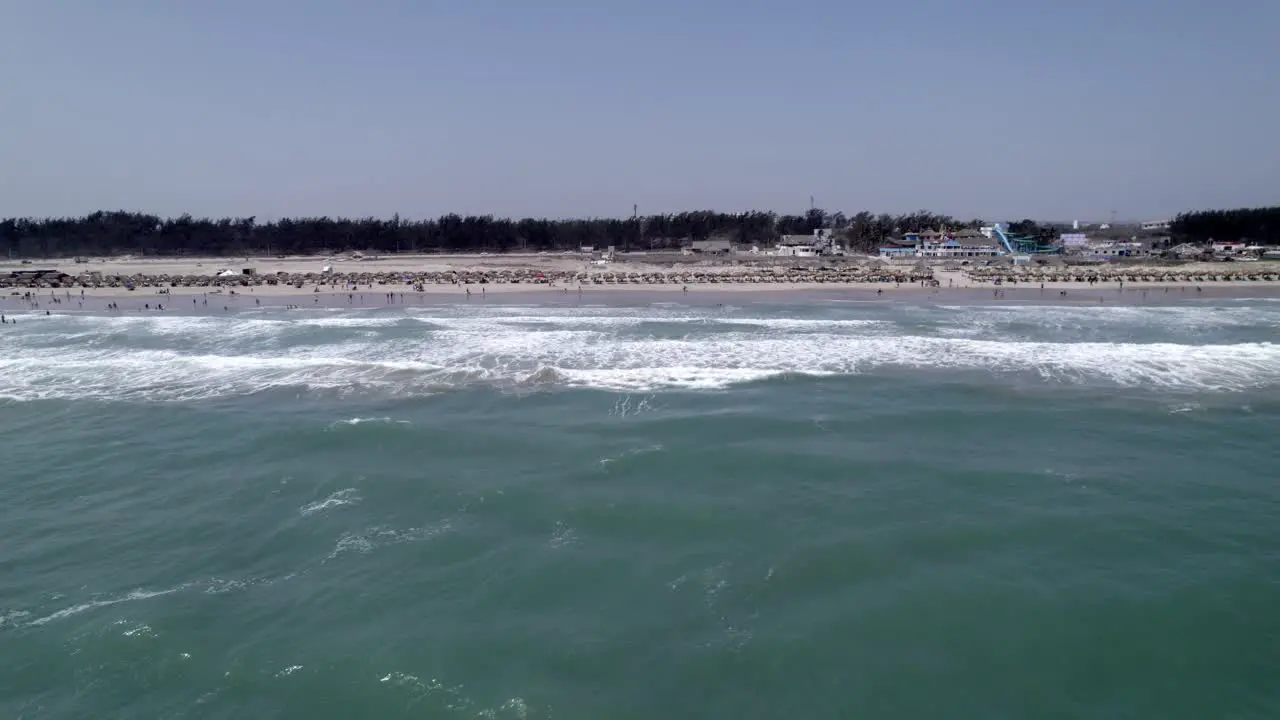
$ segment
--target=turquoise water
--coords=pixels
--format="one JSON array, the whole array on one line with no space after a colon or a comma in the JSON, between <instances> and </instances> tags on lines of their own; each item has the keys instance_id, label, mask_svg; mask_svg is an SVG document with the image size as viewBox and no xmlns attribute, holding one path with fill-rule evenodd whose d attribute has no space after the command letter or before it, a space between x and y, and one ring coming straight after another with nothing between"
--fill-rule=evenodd
<instances>
[{"instance_id":1,"label":"turquoise water","mask_svg":"<svg viewBox=\"0 0 1280 720\"><path fill-rule=\"evenodd\" d=\"M1268 718L1280 716L1280 385L1280 302L1230 301L1123 307L855 303L804 299L731 305L447 305L369 309L248 310L217 315L31 315L4 329L0 361L0 579L0 718L951 718Z\"/></svg>"}]
</instances>

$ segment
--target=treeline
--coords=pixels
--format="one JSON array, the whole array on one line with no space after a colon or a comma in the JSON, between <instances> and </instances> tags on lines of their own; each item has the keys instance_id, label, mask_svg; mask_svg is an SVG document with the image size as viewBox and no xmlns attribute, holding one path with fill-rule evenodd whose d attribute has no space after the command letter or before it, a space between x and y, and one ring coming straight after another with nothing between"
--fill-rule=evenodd
<instances>
[{"instance_id":1,"label":"treeline","mask_svg":"<svg viewBox=\"0 0 1280 720\"><path fill-rule=\"evenodd\" d=\"M723 239L745 245L770 246L782 235L808 235L817 229L832 229L854 251L872 251L890 237L927 230L955 230L980 227L979 220L960 221L950 216L924 211L896 215L861 212L852 215L815 208L801 215L766 212L725 213L698 211L620 219L510 219L481 216L446 215L436 219L410 221L399 218L286 218L261 224L254 218L167 218L132 212L98 212L79 218L13 218L0 221L0 257L58 257L120 255L247 255L324 254L356 250L380 253L411 252L470 252L551 251L613 246L620 250L670 250L684 247L692 240ZM1245 240L1267 244L1280 243L1280 207L1186 212L1172 222L1171 233L1177 242L1206 242L1210 240ZM1010 224L1011 232L1050 239L1059 229L1025 220Z\"/></svg>"},{"instance_id":2,"label":"treeline","mask_svg":"<svg viewBox=\"0 0 1280 720\"><path fill-rule=\"evenodd\" d=\"M1225 241L1246 241L1264 244L1280 244L1280 206L1274 207L1201 211L1182 213L1171 223L1170 232L1175 241L1202 243L1212 240Z\"/></svg>"},{"instance_id":3,"label":"treeline","mask_svg":"<svg viewBox=\"0 0 1280 720\"><path fill-rule=\"evenodd\" d=\"M959 222L948 216L923 211L899 215L860 213L850 216L815 208L802 215L781 215L769 212L724 213L699 211L621 219L507 219L484 216L446 215L437 219L410 221L399 218L287 218L260 224L254 217L213 219L184 216L167 219L148 214L127 212L97 212L81 218L13 218L0 221L0 254L15 257L57 257L122 255L313 255L357 250L380 253L413 252L551 251L613 246L622 251L678 249L693 240L724 239L746 245L769 246L782 235L806 235L824 227L838 232L855 250L870 250L890 236L930 229L978 227L979 221Z\"/></svg>"}]
</instances>

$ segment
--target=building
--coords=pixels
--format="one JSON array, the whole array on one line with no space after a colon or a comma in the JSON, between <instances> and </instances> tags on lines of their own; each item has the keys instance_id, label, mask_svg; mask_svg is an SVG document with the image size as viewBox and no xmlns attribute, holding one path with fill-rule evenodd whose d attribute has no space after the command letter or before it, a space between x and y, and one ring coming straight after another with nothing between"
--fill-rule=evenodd
<instances>
[{"instance_id":1,"label":"building","mask_svg":"<svg viewBox=\"0 0 1280 720\"><path fill-rule=\"evenodd\" d=\"M1141 223L1141 229L1145 231L1161 231L1170 229L1171 222L1167 220L1163 220L1161 221L1149 221Z\"/></svg>"},{"instance_id":2,"label":"building","mask_svg":"<svg viewBox=\"0 0 1280 720\"><path fill-rule=\"evenodd\" d=\"M1097 243L1091 243L1084 246L1076 246L1072 248L1072 254L1080 257L1104 260L1120 257L1144 257L1152 254L1150 247L1144 243L1136 242L1101 242Z\"/></svg>"},{"instance_id":3,"label":"building","mask_svg":"<svg viewBox=\"0 0 1280 720\"><path fill-rule=\"evenodd\" d=\"M1204 247L1191 243L1182 243L1169 249L1168 253L1180 258L1188 258L1197 257L1203 255L1205 251Z\"/></svg>"},{"instance_id":4,"label":"building","mask_svg":"<svg viewBox=\"0 0 1280 720\"><path fill-rule=\"evenodd\" d=\"M883 258L912 258L917 257L917 248L913 246L883 246L879 248L879 256Z\"/></svg>"},{"instance_id":5,"label":"building","mask_svg":"<svg viewBox=\"0 0 1280 720\"><path fill-rule=\"evenodd\" d=\"M1084 233L1062 233L1060 236L1060 242L1064 248L1083 247L1088 245L1088 236Z\"/></svg>"},{"instance_id":6,"label":"building","mask_svg":"<svg viewBox=\"0 0 1280 720\"><path fill-rule=\"evenodd\" d=\"M730 240L726 239L710 239L706 240L696 240L691 243L691 248L694 253L726 254L732 250L732 244Z\"/></svg>"},{"instance_id":7,"label":"building","mask_svg":"<svg viewBox=\"0 0 1280 720\"><path fill-rule=\"evenodd\" d=\"M807 257L814 257L820 255L845 255L845 249L836 238L832 230L828 229L815 229L811 235L782 235L773 254L780 256Z\"/></svg>"},{"instance_id":8,"label":"building","mask_svg":"<svg viewBox=\"0 0 1280 720\"><path fill-rule=\"evenodd\" d=\"M932 258L962 258L995 257L1000 253L994 245L966 244L954 239L939 241L923 241L917 249L917 257Z\"/></svg>"},{"instance_id":9,"label":"building","mask_svg":"<svg viewBox=\"0 0 1280 720\"><path fill-rule=\"evenodd\" d=\"M819 253L817 249L811 243L799 244L790 243L783 241L778 244L774 253L775 255L785 257L817 257Z\"/></svg>"},{"instance_id":10,"label":"building","mask_svg":"<svg viewBox=\"0 0 1280 720\"><path fill-rule=\"evenodd\" d=\"M977 231L960 231L957 236L964 234L965 242L955 237L945 238L939 233L931 234L929 240L922 239L925 233L919 233L920 239L914 245L883 246L878 250L881 258L899 258L910 257L944 259L997 257L1000 253L999 248L993 245L975 241L983 236ZM916 234L908 234L903 238L912 237Z\"/></svg>"},{"instance_id":11,"label":"building","mask_svg":"<svg viewBox=\"0 0 1280 720\"><path fill-rule=\"evenodd\" d=\"M1214 241L1211 246L1214 254L1223 255L1232 255L1241 253L1245 251L1247 246L1246 243L1237 241L1233 242L1220 242Z\"/></svg>"}]
</instances>

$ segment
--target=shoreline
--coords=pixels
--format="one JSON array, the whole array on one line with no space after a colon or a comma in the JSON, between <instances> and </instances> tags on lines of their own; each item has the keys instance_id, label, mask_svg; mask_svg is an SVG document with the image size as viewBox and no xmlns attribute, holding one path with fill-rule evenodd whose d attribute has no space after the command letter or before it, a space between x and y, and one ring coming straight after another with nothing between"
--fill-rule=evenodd
<instances>
[{"instance_id":1,"label":"shoreline","mask_svg":"<svg viewBox=\"0 0 1280 720\"><path fill-rule=\"evenodd\" d=\"M870 283L841 285L811 284L734 285L730 284L690 286L686 293L677 286L603 287L585 286L580 293L575 289L501 285L481 292L475 285L469 297L464 286L444 287L434 293L395 289L326 290L304 293L291 286L262 286L234 292L204 291L200 288L173 288L171 293L160 293L154 288L132 291L121 288L92 289L81 296L79 290L43 289L30 300L11 295L0 296L0 312L10 317L79 314L97 315L141 312L172 314L233 314L250 310L315 309L372 309L487 304L533 304L573 306L673 303L697 306L762 303L776 304L822 302L1009 305L1013 306L1154 307L1213 300L1280 300L1280 283L1218 283L1200 286L1172 284L1160 286L1104 284L1081 288L1071 285L1065 292L1047 282L1043 290L1037 287L923 287L919 285Z\"/></svg>"}]
</instances>

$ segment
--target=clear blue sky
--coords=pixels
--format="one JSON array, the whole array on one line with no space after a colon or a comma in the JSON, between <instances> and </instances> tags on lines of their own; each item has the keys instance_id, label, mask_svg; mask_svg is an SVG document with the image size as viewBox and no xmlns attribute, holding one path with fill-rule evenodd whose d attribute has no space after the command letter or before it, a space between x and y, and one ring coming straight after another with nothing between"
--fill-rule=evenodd
<instances>
[{"instance_id":1,"label":"clear blue sky","mask_svg":"<svg viewBox=\"0 0 1280 720\"><path fill-rule=\"evenodd\" d=\"M723 0L365 0L209 0L6 0L0 20L0 217L60 215L119 208L201 216L363 215L429 217L449 212L542 217L613 216L694 209L803 211L811 194L827 209L897 212L924 208L968 217L1056 219L1157 218L1185 209L1280 203L1280 0L929 0L738 2Z\"/></svg>"}]
</instances>

